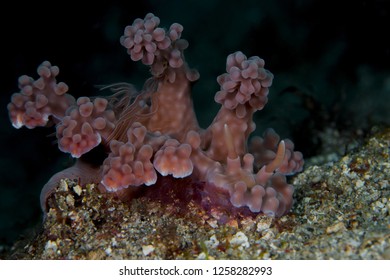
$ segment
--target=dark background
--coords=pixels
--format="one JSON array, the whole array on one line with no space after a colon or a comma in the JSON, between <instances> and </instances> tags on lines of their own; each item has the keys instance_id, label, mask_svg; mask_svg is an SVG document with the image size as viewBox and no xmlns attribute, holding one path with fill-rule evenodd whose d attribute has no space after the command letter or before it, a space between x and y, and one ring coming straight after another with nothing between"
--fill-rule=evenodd
<instances>
[{"instance_id":1,"label":"dark background","mask_svg":"<svg viewBox=\"0 0 390 280\"><path fill-rule=\"evenodd\" d=\"M0 142L0 251L9 246L28 228L38 223L41 217L39 202L40 189L53 174L70 165L73 161L70 157L58 151L53 134L54 128L14 129L9 121L6 107L12 93L17 92L17 79L22 73L37 78L36 68L42 61L47 60L60 67L59 81L66 82L74 96L88 96L100 94L96 86L119 82L130 82L140 88L144 79L148 76L148 70L139 63L133 63L119 43L124 27L132 23L137 17L143 18L149 11L161 18L161 25L167 27L176 21L184 26L183 38L187 39L190 45L184 54L190 66L199 70L201 77L194 87L193 93L194 103L201 126L206 127L211 122L219 107L212 99L218 88L216 77L225 71L226 55L241 50L248 56L257 55L265 59L267 68L276 76L270 92L270 100L265 109L256 115L257 135L266 127L273 127L284 137L292 137L297 147L308 158L323 152L326 148L319 135L329 128L340 134L346 133L351 137L363 137L373 125L390 124L389 110L390 88L389 1L372 0L368 1L260 0L246 1L220 0L194 1L151 0L147 1L97 1L85 7L62 1L53 1L51 5L45 5L32 1L28 4L19 3L14 7L9 3L1 8L1 73Z\"/></svg>"}]
</instances>

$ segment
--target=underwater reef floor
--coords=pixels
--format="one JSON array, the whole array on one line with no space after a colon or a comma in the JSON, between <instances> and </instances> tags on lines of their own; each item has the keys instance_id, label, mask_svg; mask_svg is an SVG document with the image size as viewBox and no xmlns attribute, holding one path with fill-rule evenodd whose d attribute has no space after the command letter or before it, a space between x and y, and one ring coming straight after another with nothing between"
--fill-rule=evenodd
<instances>
[{"instance_id":1,"label":"underwater reef floor","mask_svg":"<svg viewBox=\"0 0 390 280\"><path fill-rule=\"evenodd\" d=\"M74 181L62 180L56 191L49 199L49 211L43 224L29 238L25 237L14 244L5 259L390 259L390 129L381 129L367 139L364 144L335 161L306 167L304 171L291 179L295 188L294 205L291 212L279 218L268 217L264 215L247 215L238 212L230 218L222 209L204 208L196 202L196 195L183 205L178 197L170 201L163 201L145 196L141 196L127 203L100 193L95 185L80 186Z\"/></svg>"}]
</instances>

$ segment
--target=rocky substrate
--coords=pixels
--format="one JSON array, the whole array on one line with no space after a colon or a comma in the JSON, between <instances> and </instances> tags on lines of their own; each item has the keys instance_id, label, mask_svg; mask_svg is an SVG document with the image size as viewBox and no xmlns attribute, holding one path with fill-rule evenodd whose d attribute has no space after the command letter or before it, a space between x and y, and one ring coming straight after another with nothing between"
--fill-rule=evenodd
<instances>
[{"instance_id":1,"label":"rocky substrate","mask_svg":"<svg viewBox=\"0 0 390 280\"><path fill-rule=\"evenodd\" d=\"M204 209L194 200L184 204L177 201L167 202L140 196L129 203L124 203L113 197L99 192L94 184L80 186L74 181L62 180L56 191L49 199L49 211L42 226L33 237L20 240L13 247L7 258L12 259L390 259L390 162L389 158L390 140L390 129L385 129L370 137L363 146L334 162L306 167L304 171L293 178L292 183L295 187L295 203L291 212L280 218L273 218L262 215L252 216L237 214L221 223L221 217L226 214L217 209Z\"/></svg>"}]
</instances>

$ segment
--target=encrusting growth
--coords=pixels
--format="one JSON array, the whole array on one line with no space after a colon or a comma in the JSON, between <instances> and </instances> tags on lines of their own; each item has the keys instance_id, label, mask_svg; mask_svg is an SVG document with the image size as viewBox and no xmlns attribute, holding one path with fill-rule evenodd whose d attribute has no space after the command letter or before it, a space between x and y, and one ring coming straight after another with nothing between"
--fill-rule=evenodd
<instances>
[{"instance_id":1,"label":"encrusting growth","mask_svg":"<svg viewBox=\"0 0 390 280\"><path fill-rule=\"evenodd\" d=\"M283 140L271 129L267 130L262 137L253 137L248 147L247 143L250 135L256 127L252 119L255 112L262 109L268 101L269 88L272 84L273 76L264 66L264 60L256 56L247 58L241 51L228 55L225 72L216 79L221 88L215 95L215 101L222 106L210 126L205 129L199 127L192 104L191 93L192 83L199 79L199 73L187 65L182 52L188 47L188 42L180 37L184 28L175 22L168 30L159 27L160 19L149 12L144 19L136 19L132 25L126 27L120 42L127 50L132 61L139 61L150 67L152 77L146 81L142 91L138 92L130 85L122 83L111 86L117 91L111 96L91 98L81 97L76 100L69 94L67 84L55 81L60 69L46 61L38 67L39 80L24 76L19 78L20 92L14 94L8 107L11 122L15 128L46 126L50 117L56 125L59 149L77 158L76 165L53 176L41 191L41 207L46 211L46 200L62 177L78 178L82 183L88 180L100 184L101 192L118 193L122 197L131 195L142 186L152 187L166 177L189 178L204 185L202 193L203 200L230 208L246 208L255 214L260 212L273 216L280 216L288 212L292 206L293 187L287 183L285 175L290 175L302 170L303 158L301 153L294 151L294 144L288 139ZM107 156L100 167L93 167L83 159L84 155L92 153L97 146L103 146Z\"/></svg>"}]
</instances>

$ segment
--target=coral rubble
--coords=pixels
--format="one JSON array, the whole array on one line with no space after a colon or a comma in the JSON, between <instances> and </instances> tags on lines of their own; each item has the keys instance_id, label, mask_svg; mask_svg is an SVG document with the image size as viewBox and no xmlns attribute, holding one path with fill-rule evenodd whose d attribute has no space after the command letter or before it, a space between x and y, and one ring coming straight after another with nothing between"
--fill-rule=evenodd
<instances>
[{"instance_id":1,"label":"coral rubble","mask_svg":"<svg viewBox=\"0 0 390 280\"><path fill-rule=\"evenodd\" d=\"M171 200L160 201L153 199L153 188L144 188L151 192L134 199L131 204L124 203L107 194L100 193L94 184L79 185L77 181L67 179L61 180L59 185L49 197L47 218L38 233L30 239L20 240L15 244L7 258L18 259L390 259L390 166L389 162L390 128L378 132L369 138L365 145L356 149L337 161L308 167L305 171L295 176L293 182L297 189L293 196L296 201L293 211L279 218L262 215L237 215L224 223L219 222L223 213L217 208L206 210L197 203L198 197L194 194L188 199L188 203L178 206L182 198L180 191L190 178L176 179L171 178L172 181L181 180L180 184L169 184L165 186L155 186L156 190L169 193Z\"/></svg>"}]
</instances>

